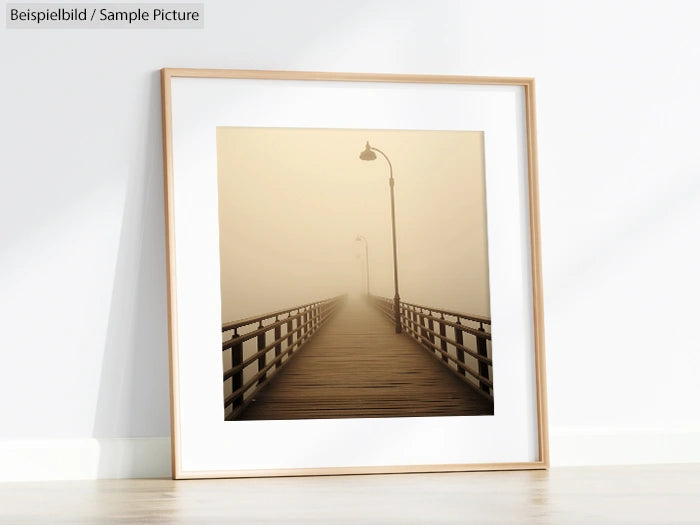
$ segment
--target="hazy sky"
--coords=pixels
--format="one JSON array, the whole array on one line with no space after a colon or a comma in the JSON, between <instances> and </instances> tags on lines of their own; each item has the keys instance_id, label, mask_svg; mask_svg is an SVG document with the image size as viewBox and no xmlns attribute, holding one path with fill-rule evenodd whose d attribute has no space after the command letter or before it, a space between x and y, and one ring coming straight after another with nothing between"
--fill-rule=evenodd
<instances>
[{"instance_id":1,"label":"hazy sky","mask_svg":"<svg viewBox=\"0 0 700 525\"><path fill-rule=\"evenodd\" d=\"M366 289L364 242L355 241L357 234L367 238L369 247L370 292L388 297L394 296L389 180L389 166L381 155L369 162L358 159L366 141L385 152L394 167L398 256L399 292L404 301L489 316L489 298L482 132L263 128L217 128L222 306L222 318L224 322L346 293L356 294Z\"/></svg>"}]
</instances>

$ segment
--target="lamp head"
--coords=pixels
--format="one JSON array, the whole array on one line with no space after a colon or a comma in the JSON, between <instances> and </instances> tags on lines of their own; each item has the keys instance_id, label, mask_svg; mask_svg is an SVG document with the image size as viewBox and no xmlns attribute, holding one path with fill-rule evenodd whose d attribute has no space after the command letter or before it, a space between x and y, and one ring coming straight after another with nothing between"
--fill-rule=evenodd
<instances>
[{"instance_id":1,"label":"lamp head","mask_svg":"<svg viewBox=\"0 0 700 525\"><path fill-rule=\"evenodd\" d=\"M365 149L360 153L359 158L362 160L368 161L375 160L376 158L376 154L372 149L368 141L367 141Z\"/></svg>"}]
</instances>

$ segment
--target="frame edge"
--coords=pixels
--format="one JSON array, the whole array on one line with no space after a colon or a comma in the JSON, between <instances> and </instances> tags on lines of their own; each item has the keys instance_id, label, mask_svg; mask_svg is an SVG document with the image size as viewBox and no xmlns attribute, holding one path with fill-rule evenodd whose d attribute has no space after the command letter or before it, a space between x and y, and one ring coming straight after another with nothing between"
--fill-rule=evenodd
<instances>
[{"instance_id":1,"label":"frame edge","mask_svg":"<svg viewBox=\"0 0 700 525\"><path fill-rule=\"evenodd\" d=\"M181 472L181 477L176 479L209 479L232 478L257 478L290 477L328 476L349 475L415 474L505 471L548 470L548 466L542 461L535 462L507 463L472 464L418 465L361 466L353 467L334 467L279 469L258 469L223 471L191 471Z\"/></svg>"},{"instance_id":2,"label":"frame edge","mask_svg":"<svg viewBox=\"0 0 700 525\"><path fill-rule=\"evenodd\" d=\"M545 353L543 292L542 279L541 243L539 190L535 98L535 81L533 77L524 85L525 91L526 115L527 123L528 180L530 215L531 273L533 297L533 308L535 364L535 372L536 376L539 449L539 456L545 467L549 469L549 448Z\"/></svg>"},{"instance_id":3,"label":"frame edge","mask_svg":"<svg viewBox=\"0 0 700 525\"><path fill-rule=\"evenodd\" d=\"M511 77L405 74L358 73L262 70L172 68L161 68L161 90L163 137L164 196L166 227L166 254L171 416L171 458L173 479L233 478L417 473L511 470L546 470L550 468L549 448L544 330L540 221L535 104L535 79L531 77ZM524 88L528 177L529 214L534 335L536 404L539 460L532 462L507 463L426 465L363 467L335 467L263 470L208 471L182 471L181 466L179 428L178 370L176 313L177 309L175 284L176 280L175 257L172 137L172 114L171 81L175 78L204 78L368 82L502 85L518 86Z\"/></svg>"},{"instance_id":4,"label":"frame edge","mask_svg":"<svg viewBox=\"0 0 700 525\"><path fill-rule=\"evenodd\" d=\"M169 363L170 397L171 460L171 474L173 479L181 478L180 461L179 421L178 375L177 340L176 311L174 225L174 195L172 186L173 182L172 131L171 71L164 67L161 71L162 144L163 153L164 213L165 222L166 274Z\"/></svg>"},{"instance_id":5,"label":"frame edge","mask_svg":"<svg viewBox=\"0 0 700 525\"><path fill-rule=\"evenodd\" d=\"M176 77L185 78L209 78L242 79L329 81L374 82L419 83L505 85L526 86L535 80L531 77L510 77L420 74L336 72L269 70L208 69L186 68L172 68L166 67L161 70L170 78Z\"/></svg>"}]
</instances>

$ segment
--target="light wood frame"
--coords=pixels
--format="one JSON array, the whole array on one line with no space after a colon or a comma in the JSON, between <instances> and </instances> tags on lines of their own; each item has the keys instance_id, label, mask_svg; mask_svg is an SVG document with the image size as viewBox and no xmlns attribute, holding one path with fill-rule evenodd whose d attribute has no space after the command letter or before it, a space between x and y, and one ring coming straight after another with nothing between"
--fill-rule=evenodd
<instances>
[{"instance_id":1,"label":"light wood frame","mask_svg":"<svg viewBox=\"0 0 700 525\"><path fill-rule=\"evenodd\" d=\"M348 73L164 68L161 72L164 177L165 191L166 249L169 337L172 451L172 474L174 479L327 475L436 472L547 469L549 464L544 341L544 332L538 184L535 103L535 82L533 78ZM183 470L181 462L179 387L178 327L175 321L178 309L176 290L177 269L175 263L175 234L172 84L174 78L289 80L347 82L366 82L516 86L522 88L524 92L529 208L529 225L531 264L532 317L534 324L535 402L537 414L538 460L530 462L507 462L501 463L364 466L345 466L314 468L218 470Z\"/></svg>"}]
</instances>

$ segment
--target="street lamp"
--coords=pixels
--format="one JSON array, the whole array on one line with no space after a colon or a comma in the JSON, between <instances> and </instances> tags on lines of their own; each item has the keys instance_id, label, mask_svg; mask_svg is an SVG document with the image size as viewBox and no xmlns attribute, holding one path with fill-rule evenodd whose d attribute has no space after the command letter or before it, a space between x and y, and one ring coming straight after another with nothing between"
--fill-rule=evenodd
<instances>
[{"instance_id":1,"label":"street lamp","mask_svg":"<svg viewBox=\"0 0 700 525\"><path fill-rule=\"evenodd\" d=\"M394 302L395 330L397 334L402 332L400 315L400 301L398 285L397 253L396 236L395 211L394 188L393 168L391 162L384 152L374 147L370 146L368 140L365 149L360 153L359 158L365 161L371 161L377 159L376 152L380 153L389 164L390 172L389 184L390 188L391 202L392 233L393 245L394 279L394 287L395 289Z\"/></svg>"},{"instance_id":2,"label":"street lamp","mask_svg":"<svg viewBox=\"0 0 700 525\"><path fill-rule=\"evenodd\" d=\"M359 241L363 240L365 244L366 274L366 291L367 297L368 299L370 294L369 279L369 273L368 250L368 242L366 238L360 235L357 235L355 241Z\"/></svg>"}]
</instances>

